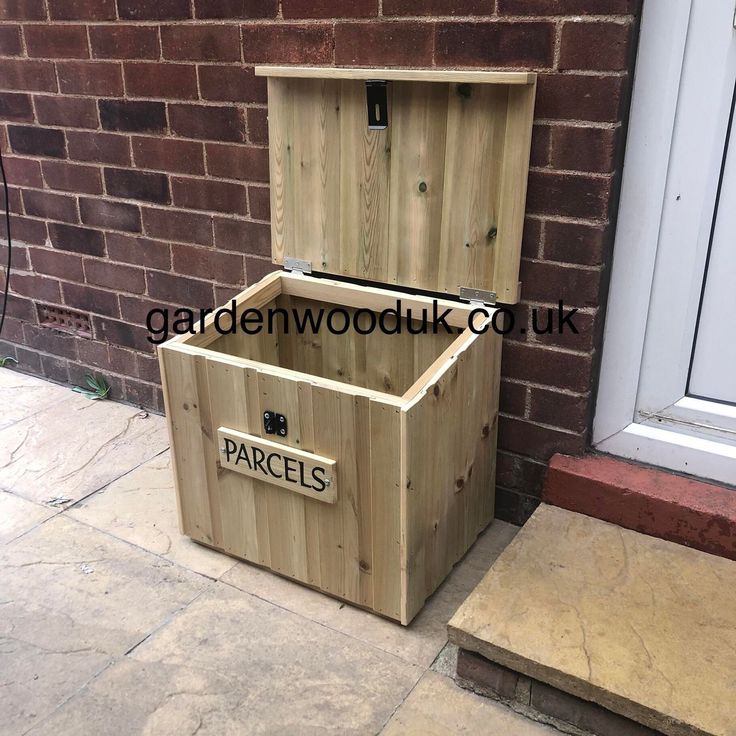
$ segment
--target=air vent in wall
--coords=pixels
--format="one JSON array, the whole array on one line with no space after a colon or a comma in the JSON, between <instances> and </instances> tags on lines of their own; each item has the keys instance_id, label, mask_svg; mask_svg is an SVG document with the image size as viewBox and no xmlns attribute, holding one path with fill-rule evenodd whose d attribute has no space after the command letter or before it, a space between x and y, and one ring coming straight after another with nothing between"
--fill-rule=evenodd
<instances>
[{"instance_id":1,"label":"air vent in wall","mask_svg":"<svg viewBox=\"0 0 736 736\"><path fill-rule=\"evenodd\" d=\"M92 330L89 315L84 313L46 304L37 304L39 322L42 327L47 327L84 337L92 337Z\"/></svg>"}]
</instances>

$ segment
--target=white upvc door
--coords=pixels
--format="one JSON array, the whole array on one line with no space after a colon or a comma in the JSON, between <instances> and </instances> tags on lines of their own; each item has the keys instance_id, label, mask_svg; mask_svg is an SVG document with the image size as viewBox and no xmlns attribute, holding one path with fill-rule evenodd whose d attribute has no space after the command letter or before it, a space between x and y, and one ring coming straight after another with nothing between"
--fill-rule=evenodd
<instances>
[{"instance_id":1,"label":"white upvc door","mask_svg":"<svg viewBox=\"0 0 736 736\"><path fill-rule=\"evenodd\" d=\"M734 26L734 0L645 0L644 7L607 316L593 441L597 449L736 485L736 258L736 125L733 120L736 73L736 30Z\"/></svg>"}]
</instances>

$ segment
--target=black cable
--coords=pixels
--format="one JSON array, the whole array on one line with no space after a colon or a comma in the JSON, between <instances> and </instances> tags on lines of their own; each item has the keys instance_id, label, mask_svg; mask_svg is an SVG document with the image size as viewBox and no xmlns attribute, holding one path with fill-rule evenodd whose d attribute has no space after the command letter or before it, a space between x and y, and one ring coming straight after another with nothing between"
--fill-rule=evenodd
<instances>
[{"instance_id":1,"label":"black cable","mask_svg":"<svg viewBox=\"0 0 736 736\"><path fill-rule=\"evenodd\" d=\"M7 258L5 284L2 305L2 312L0 316L0 334L1 336L5 318L9 291L10 275L12 259L12 248L9 205L9 191L2 157L2 153L0 150L0 173L2 177L4 192L5 211L7 235L7 250L8 248Z\"/></svg>"}]
</instances>

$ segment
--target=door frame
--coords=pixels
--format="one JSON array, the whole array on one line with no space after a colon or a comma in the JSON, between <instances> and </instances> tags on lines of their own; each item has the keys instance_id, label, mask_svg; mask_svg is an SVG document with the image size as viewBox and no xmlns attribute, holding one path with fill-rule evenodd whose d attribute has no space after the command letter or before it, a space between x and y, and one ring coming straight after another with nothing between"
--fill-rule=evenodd
<instances>
[{"instance_id":1,"label":"door frame","mask_svg":"<svg viewBox=\"0 0 736 736\"><path fill-rule=\"evenodd\" d=\"M734 84L733 0L677 0L645 0L642 20L606 319L601 369L593 431L593 445L599 450L726 483L736 481L736 431L715 429L702 419L704 408L717 411L718 426L736 426L736 408L710 405L685 395L692 342L682 338L694 333L710 230L704 226L709 210L712 218L719 178L712 175L720 136L720 158L729 115L722 109L725 89ZM704 24L711 43L695 57L686 55L690 28L703 32ZM697 62L705 72L696 85L682 86ZM689 150L683 154L683 136L675 133L691 129L683 135ZM692 132L697 117L697 135Z\"/></svg>"}]
</instances>

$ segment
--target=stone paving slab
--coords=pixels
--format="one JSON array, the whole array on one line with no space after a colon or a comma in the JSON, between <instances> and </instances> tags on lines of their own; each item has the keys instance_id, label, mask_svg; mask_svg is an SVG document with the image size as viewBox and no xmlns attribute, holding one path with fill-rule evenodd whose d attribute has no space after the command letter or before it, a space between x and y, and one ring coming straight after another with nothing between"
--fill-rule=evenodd
<instances>
[{"instance_id":1,"label":"stone paving slab","mask_svg":"<svg viewBox=\"0 0 736 736\"><path fill-rule=\"evenodd\" d=\"M8 736L24 733L35 721L47 715L114 659L123 655L211 584L208 580L79 523L59 515L0 549L0 683L1 733Z\"/></svg>"},{"instance_id":2,"label":"stone paving slab","mask_svg":"<svg viewBox=\"0 0 736 736\"><path fill-rule=\"evenodd\" d=\"M363 735L378 733L421 676L422 670L382 651L230 587L218 583L133 651L126 661L114 665L31 733L59 736L93 733L97 736L119 735L121 724L126 724L126 733L165 735L197 732L198 736L235 736L240 734Z\"/></svg>"},{"instance_id":3,"label":"stone paving slab","mask_svg":"<svg viewBox=\"0 0 736 736\"><path fill-rule=\"evenodd\" d=\"M43 503L55 498L81 499L166 449L169 442L164 418L109 401L93 401L68 390L68 397L54 403L47 408L0 430L0 487L35 502Z\"/></svg>"},{"instance_id":4,"label":"stone paving slab","mask_svg":"<svg viewBox=\"0 0 736 736\"><path fill-rule=\"evenodd\" d=\"M736 728L736 563L556 507L541 505L450 622L450 638L458 646L476 652L493 661L673 736L700 734L734 736Z\"/></svg>"},{"instance_id":5,"label":"stone paving slab","mask_svg":"<svg viewBox=\"0 0 736 736\"><path fill-rule=\"evenodd\" d=\"M33 503L11 493L0 490L0 544L6 543L16 538L56 513L53 509Z\"/></svg>"},{"instance_id":6,"label":"stone paving slab","mask_svg":"<svg viewBox=\"0 0 736 736\"><path fill-rule=\"evenodd\" d=\"M429 670L423 677L383 730L380 736L455 736L459 734L494 736L558 736L560 731L528 719L497 702L460 689L448 678Z\"/></svg>"},{"instance_id":7,"label":"stone paving slab","mask_svg":"<svg viewBox=\"0 0 736 736\"><path fill-rule=\"evenodd\" d=\"M97 493L68 510L68 515L154 553L162 556L208 577L217 578L237 564L235 559L197 544L180 533L179 529L171 465L170 452L166 451L118 479Z\"/></svg>"},{"instance_id":8,"label":"stone paving slab","mask_svg":"<svg viewBox=\"0 0 736 736\"><path fill-rule=\"evenodd\" d=\"M518 531L518 527L496 520L479 538L471 549L431 598L408 628L332 598L318 591L312 590L268 571L243 562L239 563L222 576L222 581L337 630L369 643L413 663L429 667L447 641L447 623L453 614L482 578L492 563Z\"/></svg>"},{"instance_id":9,"label":"stone paving slab","mask_svg":"<svg viewBox=\"0 0 736 736\"><path fill-rule=\"evenodd\" d=\"M68 388L6 368L0 368L0 398L2 409L0 413L0 430L33 415L60 401L77 396Z\"/></svg>"}]
</instances>

